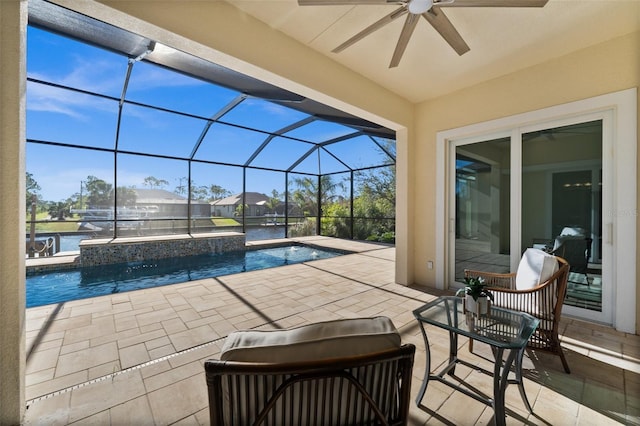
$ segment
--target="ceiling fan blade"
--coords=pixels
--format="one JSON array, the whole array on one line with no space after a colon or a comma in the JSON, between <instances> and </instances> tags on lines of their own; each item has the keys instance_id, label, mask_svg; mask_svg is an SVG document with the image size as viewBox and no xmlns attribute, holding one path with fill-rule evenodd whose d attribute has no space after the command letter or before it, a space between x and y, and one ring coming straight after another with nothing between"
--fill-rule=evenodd
<instances>
[{"instance_id":1,"label":"ceiling fan blade","mask_svg":"<svg viewBox=\"0 0 640 426\"><path fill-rule=\"evenodd\" d=\"M441 5L434 1L434 5L441 7L541 7L545 6L548 0L455 0L452 2L443 2Z\"/></svg>"},{"instance_id":2,"label":"ceiling fan blade","mask_svg":"<svg viewBox=\"0 0 640 426\"><path fill-rule=\"evenodd\" d=\"M390 23L399 17L407 13L407 7L403 6L363 30L339 46L332 50L333 53L338 53L370 34L386 25Z\"/></svg>"},{"instance_id":3,"label":"ceiling fan blade","mask_svg":"<svg viewBox=\"0 0 640 426\"><path fill-rule=\"evenodd\" d=\"M311 5L313 6L336 5L356 5L375 4L379 5L392 4L402 4L403 2L399 0L298 0L298 4L301 6L307 6Z\"/></svg>"},{"instance_id":4,"label":"ceiling fan blade","mask_svg":"<svg viewBox=\"0 0 640 426\"><path fill-rule=\"evenodd\" d=\"M405 51L409 41L419 19L419 15L410 13L407 17L394 52L389 68L397 67Z\"/></svg>"},{"instance_id":5,"label":"ceiling fan blade","mask_svg":"<svg viewBox=\"0 0 640 426\"><path fill-rule=\"evenodd\" d=\"M458 54L458 55L462 55L470 50L469 47L455 28L443 12L437 7L432 7L430 10L422 14L422 15Z\"/></svg>"}]
</instances>

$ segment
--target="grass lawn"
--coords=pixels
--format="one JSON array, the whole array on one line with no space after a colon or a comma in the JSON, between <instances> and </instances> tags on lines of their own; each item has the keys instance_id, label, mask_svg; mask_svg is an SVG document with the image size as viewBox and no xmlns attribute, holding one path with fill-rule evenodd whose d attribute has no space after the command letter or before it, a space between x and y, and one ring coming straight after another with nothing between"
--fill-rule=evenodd
<instances>
[{"instance_id":1,"label":"grass lawn","mask_svg":"<svg viewBox=\"0 0 640 426\"><path fill-rule=\"evenodd\" d=\"M36 223L36 232L73 232L78 230L78 223L74 221L58 221L57 220L47 223ZM42 221L46 220L50 217L47 212L41 212L36 215L36 221ZM28 222L26 225L26 233L30 232L30 225ZM76 218L69 218L70 220L74 220ZM27 219L31 218L28 214Z\"/></svg>"},{"instance_id":2,"label":"grass lawn","mask_svg":"<svg viewBox=\"0 0 640 426\"><path fill-rule=\"evenodd\" d=\"M217 226L241 226L241 224L234 219L233 218L219 217L212 217L212 222Z\"/></svg>"}]
</instances>

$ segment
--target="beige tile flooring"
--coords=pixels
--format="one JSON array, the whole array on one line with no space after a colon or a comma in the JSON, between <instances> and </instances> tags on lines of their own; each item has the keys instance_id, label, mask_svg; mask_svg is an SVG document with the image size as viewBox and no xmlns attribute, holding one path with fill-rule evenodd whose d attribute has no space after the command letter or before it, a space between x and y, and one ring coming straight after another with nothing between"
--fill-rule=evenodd
<instances>
[{"instance_id":1,"label":"beige tile flooring","mask_svg":"<svg viewBox=\"0 0 640 426\"><path fill-rule=\"evenodd\" d=\"M394 283L395 250L386 246L321 238L310 238L316 243L359 252L340 257L126 293L27 309L26 424L116 424L208 424L207 396L203 367L204 360L216 357L227 334L232 330L254 328L285 328L311 322L338 318L383 315L391 317L406 342L414 343L418 349L414 366L413 398L418 391L425 369L424 343L411 311L438 295L434 290L405 287ZM515 385L507 388L507 424L564 425L640 424L640 336L616 332L610 328L565 318L561 332L572 375L564 374L558 357L528 352L525 361L525 387L535 413L527 413ZM411 405L411 425L436 424L455 425L492 424L492 409L436 382L430 382L422 406ZM438 369L448 356L448 336L437 328L428 328L433 369ZM485 367L492 366L489 349L478 343L474 354L468 353L466 341L460 340L460 356ZM491 379L485 375L459 367L455 374L487 394L491 393Z\"/></svg>"}]
</instances>

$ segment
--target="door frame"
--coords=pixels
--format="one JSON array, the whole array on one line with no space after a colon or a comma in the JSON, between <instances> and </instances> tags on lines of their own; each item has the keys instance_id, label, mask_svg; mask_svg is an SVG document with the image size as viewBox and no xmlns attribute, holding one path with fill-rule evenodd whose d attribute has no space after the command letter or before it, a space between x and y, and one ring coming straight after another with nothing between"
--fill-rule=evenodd
<instances>
[{"instance_id":1,"label":"door frame","mask_svg":"<svg viewBox=\"0 0 640 426\"><path fill-rule=\"evenodd\" d=\"M453 248L449 238L455 231L455 209L451 209L451 200L449 184L451 173L451 146L461 141L484 140L510 132L512 140L520 140L520 134L537 129L554 127L554 123L583 121L582 117L603 117L603 162L611 161L609 169L610 188L607 201L603 200L603 245L607 245L612 257L608 260L610 267L611 298L608 302L611 310L610 318L603 321L621 332L636 333L636 277L637 179L637 88L625 90L564 104L439 132L436 136L436 206L440 206L436 212L436 253L435 270L437 287L444 290L454 285L449 266ZM518 224L512 223L511 247L520 247L520 192L521 182L519 176L512 180L511 195L512 216L517 214ZM516 143L511 160L513 166L521 167L521 143ZM513 271L516 267L519 257L512 249L511 262ZM563 309L567 314L572 315L571 309Z\"/></svg>"}]
</instances>

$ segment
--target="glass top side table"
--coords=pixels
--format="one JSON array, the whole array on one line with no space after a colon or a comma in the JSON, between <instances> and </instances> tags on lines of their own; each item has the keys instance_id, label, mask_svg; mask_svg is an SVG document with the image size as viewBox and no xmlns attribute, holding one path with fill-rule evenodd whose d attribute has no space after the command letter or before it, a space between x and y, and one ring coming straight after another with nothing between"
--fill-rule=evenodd
<instances>
[{"instance_id":1,"label":"glass top side table","mask_svg":"<svg viewBox=\"0 0 640 426\"><path fill-rule=\"evenodd\" d=\"M425 393L429 380L437 380L493 408L496 425L505 425L505 391L508 384L517 384L523 401L527 409L532 413L532 409L525 394L522 377L522 360L527 342L538 325L539 320L528 314L492 306L488 315L479 316L464 311L463 299L455 296L446 296L437 298L412 312L419 323L425 344L426 354L426 365L423 383L416 399L416 404L420 405ZM457 357L458 339L459 335L489 344L495 356L494 370L491 372ZM493 398L488 398L445 378L446 374L454 377L456 364L461 364L493 376ZM449 362L441 372L432 374L430 366L431 360L428 337L425 328L425 323L449 331L450 348L449 355ZM515 379L509 379L509 372L515 361ZM507 358L503 359L506 350Z\"/></svg>"}]
</instances>

